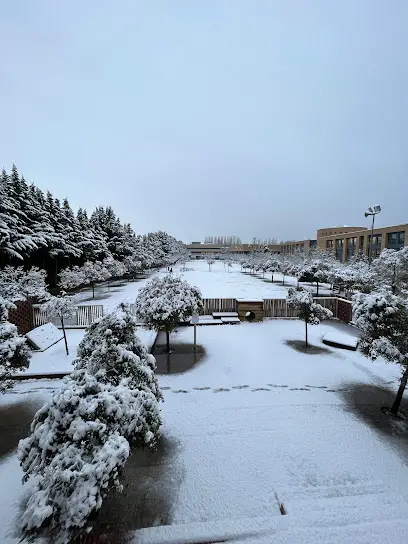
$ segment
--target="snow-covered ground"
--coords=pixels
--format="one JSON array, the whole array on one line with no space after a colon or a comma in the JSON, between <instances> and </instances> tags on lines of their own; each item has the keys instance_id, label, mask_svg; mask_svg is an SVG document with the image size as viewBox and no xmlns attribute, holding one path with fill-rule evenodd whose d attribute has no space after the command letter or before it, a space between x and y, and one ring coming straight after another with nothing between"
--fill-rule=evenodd
<instances>
[{"instance_id":1,"label":"snow-covered ground","mask_svg":"<svg viewBox=\"0 0 408 544\"><path fill-rule=\"evenodd\" d=\"M59 372L68 372L72 371L72 363L76 356L78 343L83 339L85 333L85 329L67 329L67 339L69 350L69 356L66 353L64 340L61 340L43 352L33 352L29 367L23 374L25 375L36 374L43 374ZM153 344L156 337L156 332L139 327L137 333L142 342L150 349Z\"/></svg>"},{"instance_id":2,"label":"snow-covered ground","mask_svg":"<svg viewBox=\"0 0 408 544\"><path fill-rule=\"evenodd\" d=\"M200 327L197 341L206 349L206 356L192 369L182 374L163 375L158 378L166 396L162 407L166 452L157 455L151 464L147 461L137 468L125 487L126 507L122 510L114 496L103 512L102 521L126 516L135 529L145 509L152 505L155 526L137 531L134 541L139 543L214 542L230 538L239 543L324 544L400 544L405 541L408 528L408 469L405 458L381 435L354 414L344 395L344 391L367 386L396 387L400 371L397 365L369 361L358 353L331 348L321 343L322 336L334 328L355 336L355 329L334 322L310 328L309 340L317 349L307 355L298 349L305 333L302 322L273 320L262 323L215 327ZM0 495L0 542L7 542L13 515L18 516L17 506L22 494L21 473L13 451L0 463L0 486L8 492ZM0 403L37 402L47 397L59 381L41 381L19 383L13 392L0 398ZM192 328L181 328L171 342L192 343ZM278 503L282 503L287 515L281 515Z\"/></svg>"},{"instance_id":3,"label":"snow-covered ground","mask_svg":"<svg viewBox=\"0 0 408 544\"><path fill-rule=\"evenodd\" d=\"M186 263L187 271L182 271L183 263L173 266L173 274L181 276L192 285L199 287L204 298L286 298L288 287L298 285L295 277L285 276L285 285L281 285L282 281L281 274L274 274L274 283L271 282L271 274L267 273L263 279L262 274L254 275L241 272L240 266L235 264L228 270L221 261L215 261L210 272L206 260L196 260ZM113 310L121 302L134 303L140 289L155 275L162 277L168 273L165 267L150 276L133 282L123 281L114 282L111 286L109 282L96 286L95 298L92 298L92 288L83 289L78 295L81 305L103 304L105 313ZM328 287L324 285L319 287L319 294L330 294ZM314 292L317 286L304 285Z\"/></svg>"}]
</instances>

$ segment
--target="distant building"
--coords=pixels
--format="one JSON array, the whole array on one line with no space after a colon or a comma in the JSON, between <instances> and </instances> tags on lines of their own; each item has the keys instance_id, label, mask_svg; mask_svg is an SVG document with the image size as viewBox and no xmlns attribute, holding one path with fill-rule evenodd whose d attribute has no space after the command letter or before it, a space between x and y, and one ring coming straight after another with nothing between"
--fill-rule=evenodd
<instances>
[{"instance_id":1,"label":"distant building","mask_svg":"<svg viewBox=\"0 0 408 544\"><path fill-rule=\"evenodd\" d=\"M197 242L192 242L191 244L187 244L187 248L195 259L207 257L206 256L211 254L218 255L225 253L242 254L249 254L255 251L262 251L280 254L280 244L268 244L264 245L252 244L241 244L230 246L224 246L220 244L209 244Z\"/></svg>"},{"instance_id":2,"label":"distant building","mask_svg":"<svg viewBox=\"0 0 408 544\"><path fill-rule=\"evenodd\" d=\"M371 245L371 254L373 258L378 257L383 249L387 248L392 249L400 249L408 244L408 224L404 224L385 227L375 228L373 232L373 239L371 242L371 229L364 227L347 227L347 230L337 233L335 229L318 229L317 246L322 250L332 251L338 260L344 262L348 260L354 255L360 253L368 257L369 251L369 245Z\"/></svg>"},{"instance_id":3,"label":"distant building","mask_svg":"<svg viewBox=\"0 0 408 544\"><path fill-rule=\"evenodd\" d=\"M249 254L255 251L263 251L278 254L290 255L296 252L302 252L306 255L314 248L318 248L324 251L331 251L339 261L345 262L358 252L368 257L368 249L371 244L373 258L377 257L384 248L399 249L408 245L408 224L404 224L387 227L375 228L372 243L371 241L371 229L361 226L342 226L323 228L318 229L316 239L309 239L298 241L290 241L279 244L239 244L231 246L224 246L220 244L210 244L194 242L186 246L195 258L204 258L209 254L215 255L224 253Z\"/></svg>"}]
</instances>

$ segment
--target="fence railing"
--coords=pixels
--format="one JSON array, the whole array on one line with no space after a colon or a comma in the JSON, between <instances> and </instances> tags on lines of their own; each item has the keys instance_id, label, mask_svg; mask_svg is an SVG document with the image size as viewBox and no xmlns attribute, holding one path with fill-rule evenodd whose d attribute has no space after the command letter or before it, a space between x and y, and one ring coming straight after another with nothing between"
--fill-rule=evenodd
<instances>
[{"instance_id":1,"label":"fence railing","mask_svg":"<svg viewBox=\"0 0 408 544\"><path fill-rule=\"evenodd\" d=\"M103 316L103 305L85 305L83 306L78 306L74 316L64 318L64 325L67 327L86 327L90 325L95 321ZM50 322L57 326L61 326L60 318L49 318L46 312L42 311L39 305L33 305L33 322L34 328Z\"/></svg>"},{"instance_id":2,"label":"fence railing","mask_svg":"<svg viewBox=\"0 0 408 544\"><path fill-rule=\"evenodd\" d=\"M215 312L235 312L237 305L235 298L203 298L203 308L201 312L202 315L209 315Z\"/></svg>"},{"instance_id":3,"label":"fence railing","mask_svg":"<svg viewBox=\"0 0 408 544\"><path fill-rule=\"evenodd\" d=\"M69 318L65 318L64 322L67 327L87 327L95 321L103 316L103 305L86 305L79 306L74 316ZM335 317L347 323L352 320L352 305L350 301L337 297L315 297L314 301L326 308L330 309L333 313ZM263 305L265 318L286 319L293 319L297 318L299 311L288 306L286 299L264 299ZM205 298L203 301L202 315L208 315L214 312L233 312L237 311L237 301L233 298ZM50 319L45 312L41 310L40 305L33 305L33 325L36 327L51 322L57 326L60 326L60 320L57 318ZM138 319L137 312L135 304L130 304L129 307L132 314Z\"/></svg>"},{"instance_id":4,"label":"fence railing","mask_svg":"<svg viewBox=\"0 0 408 544\"><path fill-rule=\"evenodd\" d=\"M324 307L332 311L334 316L335 317L347 323L352 320L352 305L350 301L336 297L314 297L314 301ZM286 299L264 299L264 317L271 318L283 318L292 319L298 317L299 311L292 308L288 305Z\"/></svg>"}]
</instances>

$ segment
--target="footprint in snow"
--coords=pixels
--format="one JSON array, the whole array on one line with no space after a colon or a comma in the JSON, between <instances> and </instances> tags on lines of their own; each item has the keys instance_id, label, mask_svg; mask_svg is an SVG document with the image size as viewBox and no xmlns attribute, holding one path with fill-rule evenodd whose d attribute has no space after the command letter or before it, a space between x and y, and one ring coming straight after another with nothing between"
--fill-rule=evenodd
<instances>
[{"instance_id":1,"label":"footprint in snow","mask_svg":"<svg viewBox=\"0 0 408 544\"><path fill-rule=\"evenodd\" d=\"M317 386L309 385L305 385L306 388L321 389L327 389L327 386Z\"/></svg>"},{"instance_id":2,"label":"footprint in snow","mask_svg":"<svg viewBox=\"0 0 408 544\"><path fill-rule=\"evenodd\" d=\"M214 392L215 393L223 392L227 392L231 390L227 388L217 388L219 389L215 389Z\"/></svg>"},{"instance_id":3,"label":"footprint in snow","mask_svg":"<svg viewBox=\"0 0 408 544\"><path fill-rule=\"evenodd\" d=\"M188 391L186 390L181 389L179 390L175 390L172 392L177 393L188 393Z\"/></svg>"},{"instance_id":4,"label":"footprint in snow","mask_svg":"<svg viewBox=\"0 0 408 544\"><path fill-rule=\"evenodd\" d=\"M198 391L208 390L211 388L209 387L194 387L194 390L200 390Z\"/></svg>"},{"instance_id":5,"label":"footprint in snow","mask_svg":"<svg viewBox=\"0 0 408 544\"><path fill-rule=\"evenodd\" d=\"M306 388L290 388L291 391L310 391L310 389Z\"/></svg>"},{"instance_id":6,"label":"footprint in snow","mask_svg":"<svg viewBox=\"0 0 408 544\"><path fill-rule=\"evenodd\" d=\"M259 391L270 391L270 389L261 387L257 388L252 389L252 392Z\"/></svg>"},{"instance_id":7,"label":"footprint in snow","mask_svg":"<svg viewBox=\"0 0 408 544\"><path fill-rule=\"evenodd\" d=\"M238 385L236 386L232 386L232 389L242 389L247 388L250 386L248 385Z\"/></svg>"},{"instance_id":8,"label":"footprint in snow","mask_svg":"<svg viewBox=\"0 0 408 544\"><path fill-rule=\"evenodd\" d=\"M167 386L164 386L160 388L163 390L171 390L171 387Z\"/></svg>"},{"instance_id":9,"label":"footprint in snow","mask_svg":"<svg viewBox=\"0 0 408 544\"><path fill-rule=\"evenodd\" d=\"M326 389L326 392L336 392L336 390L334 389Z\"/></svg>"},{"instance_id":10,"label":"footprint in snow","mask_svg":"<svg viewBox=\"0 0 408 544\"><path fill-rule=\"evenodd\" d=\"M288 385L272 384L265 384L271 387L280 388L287 388L288 386Z\"/></svg>"}]
</instances>

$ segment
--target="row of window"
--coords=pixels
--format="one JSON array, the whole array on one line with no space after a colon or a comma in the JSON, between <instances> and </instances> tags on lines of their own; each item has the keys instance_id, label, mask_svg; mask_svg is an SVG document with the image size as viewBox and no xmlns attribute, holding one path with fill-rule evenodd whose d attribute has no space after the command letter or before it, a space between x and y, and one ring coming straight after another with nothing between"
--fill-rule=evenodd
<instances>
[{"instance_id":1,"label":"row of window","mask_svg":"<svg viewBox=\"0 0 408 544\"><path fill-rule=\"evenodd\" d=\"M405 239L405 231L387 233L387 242L386 247L390 249L400 249L404 247ZM342 260L343 253L344 239L326 240L326 250L335 250L336 256L339 260ZM376 234L371 238L371 233L368 237L368 246L371 246L371 251L373 256L378 256L381 252L382 238L382 234ZM357 245L357 237L346 238L347 250L347 258L348 258L355 254ZM365 236L359 236L359 250L363 252L364 246L364 242Z\"/></svg>"}]
</instances>

